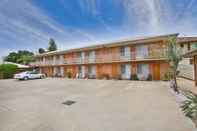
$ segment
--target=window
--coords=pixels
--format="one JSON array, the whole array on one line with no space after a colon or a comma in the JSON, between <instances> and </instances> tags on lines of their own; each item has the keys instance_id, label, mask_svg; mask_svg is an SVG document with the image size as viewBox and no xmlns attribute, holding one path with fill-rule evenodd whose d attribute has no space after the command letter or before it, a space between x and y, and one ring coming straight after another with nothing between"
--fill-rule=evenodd
<instances>
[{"instance_id":1,"label":"window","mask_svg":"<svg viewBox=\"0 0 197 131\"><path fill-rule=\"evenodd\" d=\"M90 51L89 53L88 51L88 56L89 62L94 62L95 60L95 51Z\"/></svg>"},{"instance_id":2,"label":"window","mask_svg":"<svg viewBox=\"0 0 197 131\"><path fill-rule=\"evenodd\" d=\"M84 52L79 52L78 55L78 57L83 58L84 58L84 54L85 56Z\"/></svg>"},{"instance_id":3,"label":"window","mask_svg":"<svg viewBox=\"0 0 197 131\"><path fill-rule=\"evenodd\" d=\"M92 51L88 52L88 57L91 57L92 55Z\"/></svg>"},{"instance_id":4,"label":"window","mask_svg":"<svg viewBox=\"0 0 197 131\"><path fill-rule=\"evenodd\" d=\"M184 44L181 43L180 46L182 49L184 46Z\"/></svg>"},{"instance_id":5,"label":"window","mask_svg":"<svg viewBox=\"0 0 197 131\"><path fill-rule=\"evenodd\" d=\"M91 74L93 73L93 70L92 72L93 68L94 67L90 66L88 68L88 73Z\"/></svg>"},{"instance_id":6,"label":"window","mask_svg":"<svg viewBox=\"0 0 197 131\"><path fill-rule=\"evenodd\" d=\"M120 52L121 56L125 56L125 47L121 47L120 50Z\"/></svg>"},{"instance_id":7,"label":"window","mask_svg":"<svg viewBox=\"0 0 197 131\"><path fill-rule=\"evenodd\" d=\"M56 59L60 59L60 56L58 55L57 54Z\"/></svg>"},{"instance_id":8,"label":"window","mask_svg":"<svg viewBox=\"0 0 197 131\"><path fill-rule=\"evenodd\" d=\"M125 74L126 72L126 65L121 65L121 74Z\"/></svg>"},{"instance_id":9,"label":"window","mask_svg":"<svg viewBox=\"0 0 197 131\"><path fill-rule=\"evenodd\" d=\"M96 76L96 69L94 65L92 65L88 67L88 77L91 78L95 78Z\"/></svg>"},{"instance_id":10,"label":"window","mask_svg":"<svg viewBox=\"0 0 197 131\"><path fill-rule=\"evenodd\" d=\"M34 71L33 71L28 74L38 74Z\"/></svg>"},{"instance_id":11,"label":"window","mask_svg":"<svg viewBox=\"0 0 197 131\"><path fill-rule=\"evenodd\" d=\"M82 52L80 52L79 55L80 58L82 58Z\"/></svg>"},{"instance_id":12,"label":"window","mask_svg":"<svg viewBox=\"0 0 197 131\"><path fill-rule=\"evenodd\" d=\"M137 64L137 74L143 74L147 75L149 72L149 65L147 64Z\"/></svg>"},{"instance_id":13,"label":"window","mask_svg":"<svg viewBox=\"0 0 197 131\"><path fill-rule=\"evenodd\" d=\"M149 72L149 65L147 64L137 64L137 75L140 80L146 80L148 78Z\"/></svg>"},{"instance_id":14,"label":"window","mask_svg":"<svg viewBox=\"0 0 197 131\"><path fill-rule=\"evenodd\" d=\"M137 64L137 74L142 74L142 64Z\"/></svg>"},{"instance_id":15,"label":"window","mask_svg":"<svg viewBox=\"0 0 197 131\"><path fill-rule=\"evenodd\" d=\"M85 53L83 52L81 52L78 54L79 60L76 62L80 63L84 63L85 55Z\"/></svg>"},{"instance_id":16,"label":"window","mask_svg":"<svg viewBox=\"0 0 197 131\"><path fill-rule=\"evenodd\" d=\"M139 58L143 59L147 57L148 55L148 46L146 45L139 45L141 46L137 46L136 49L136 57Z\"/></svg>"},{"instance_id":17,"label":"window","mask_svg":"<svg viewBox=\"0 0 197 131\"><path fill-rule=\"evenodd\" d=\"M82 67L80 66L78 68L80 74L82 71Z\"/></svg>"},{"instance_id":18,"label":"window","mask_svg":"<svg viewBox=\"0 0 197 131\"><path fill-rule=\"evenodd\" d=\"M120 73L121 71L121 78L124 79L130 79L131 73L131 68L130 64L125 64L127 63L123 64L120 66L120 71L121 69Z\"/></svg>"}]
</instances>

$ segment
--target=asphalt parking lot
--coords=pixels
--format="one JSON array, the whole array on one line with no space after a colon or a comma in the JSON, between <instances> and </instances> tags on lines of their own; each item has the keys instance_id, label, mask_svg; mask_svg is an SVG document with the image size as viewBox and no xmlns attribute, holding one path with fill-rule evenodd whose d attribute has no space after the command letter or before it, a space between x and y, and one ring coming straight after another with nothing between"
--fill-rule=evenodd
<instances>
[{"instance_id":1,"label":"asphalt parking lot","mask_svg":"<svg viewBox=\"0 0 197 131\"><path fill-rule=\"evenodd\" d=\"M166 82L153 82L131 81L97 80L73 80L58 78L49 78L41 80L18 81L14 80L0 80L0 131L193 131L194 129L193 125L184 116L175 100L175 96L170 91ZM75 102L70 105L61 104L69 100Z\"/></svg>"}]
</instances>

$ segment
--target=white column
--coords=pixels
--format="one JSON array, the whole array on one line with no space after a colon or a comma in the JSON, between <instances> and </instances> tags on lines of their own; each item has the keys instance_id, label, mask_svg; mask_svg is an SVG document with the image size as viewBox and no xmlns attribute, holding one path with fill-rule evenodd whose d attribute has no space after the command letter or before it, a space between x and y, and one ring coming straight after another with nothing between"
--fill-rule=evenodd
<instances>
[{"instance_id":1,"label":"white column","mask_svg":"<svg viewBox=\"0 0 197 131\"><path fill-rule=\"evenodd\" d=\"M91 51L89 54L89 57L88 55L89 58L88 57L89 61L90 63L94 63L95 61L95 51Z\"/></svg>"},{"instance_id":2,"label":"white column","mask_svg":"<svg viewBox=\"0 0 197 131\"><path fill-rule=\"evenodd\" d=\"M65 56L61 55L59 61L60 66L61 65L64 64L64 57Z\"/></svg>"},{"instance_id":3,"label":"white column","mask_svg":"<svg viewBox=\"0 0 197 131\"><path fill-rule=\"evenodd\" d=\"M85 52L81 52L81 63L84 63L85 57Z\"/></svg>"},{"instance_id":4,"label":"white column","mask_svg":"<svg viewBox=\"0 0 197 131\"><path fill-rule=\"evenodd\" d=\"M57 67L52 67L54 68L53 71L53 72L54 77L57 73Z\"/></svg>"},{"instance_id":5,"label":"white column","mask_svg":"<svg viewBox=\"0 0 197 131\"><path fill-rule=\"evenodd\" d=\"M126 79L130 79L131 73L131 68L130 64L126 64Z\"/></svg>"},{"instance_id":6,"label":"white column","mask_svg":"<svg viewBox=\"0 0 197 131\"><path fill-rule=\"evenodd\" d=\"M95 77L96 75L96 66L94 64L92 67L92 73Z\"/></svg>"},{"instance_id":7,"label":"white column","mask_svg":"<svg viewBox=\"0 0 197 131\"><path fill-rule=\"evenodd\" d=\"M85 76L85 66L82 66L82 78L86 77Z\"/></svg>"},{"instance_id":8,"label":"white column","mask_svg":"<svg viewBox=\"0 0 197 131\"><path fill-rule=\"evenodd\" d=\"M47 58L43 57L43 61L42 64L45 65L46 65L46 59Z\"/></svg>"},{"instance_id":9,"label":"white column","mask_svg":"<svg viewBox=\"0 0 197 131\"><path fill-rule=\"evenodd\" d=\"M39 73L42 73L42 69L40 67L39 69Z\"/></svg>"},{"instance_id":10,"label":"white column","mask_svg":"<svg viewBox=\"0 0 197 131\"><path fill-rule=\"evenodd\" d=\"M60 68L61 74L62 78L64 75L64 67L62 67Z\"/></svg>"},{"instance_id":11,"label":"white column","mask_svg":"<svg viewBox=\"0 0 197 131\"><path fill-rule=\"evenodd\" d=\"M53 59L53 60L52 64L54 65L58 64L56 62L56 56L54 54Z\"/></svg>"}]
</instances>

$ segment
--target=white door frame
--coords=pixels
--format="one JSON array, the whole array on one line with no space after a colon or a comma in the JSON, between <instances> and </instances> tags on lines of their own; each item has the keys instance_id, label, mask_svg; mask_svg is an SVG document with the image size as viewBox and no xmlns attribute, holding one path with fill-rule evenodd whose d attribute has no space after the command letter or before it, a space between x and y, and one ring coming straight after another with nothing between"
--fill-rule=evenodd
<instances>
[{"instance_id":1,"label":"white door frame","mask_svg":"<svg viewBox=\"0 0 197 131\"><path fill-rule=\"evenodd\" d=\"M125 66L125 69L124 68L125 71L124 74L122 74L122 69L121 69L121 77L122 77L122 79L130 79L130 76L131 76L131 65L130 64L122 64L121 66ZM122 68L122 67L121 68Z\"/></svg>"}]
</instances>

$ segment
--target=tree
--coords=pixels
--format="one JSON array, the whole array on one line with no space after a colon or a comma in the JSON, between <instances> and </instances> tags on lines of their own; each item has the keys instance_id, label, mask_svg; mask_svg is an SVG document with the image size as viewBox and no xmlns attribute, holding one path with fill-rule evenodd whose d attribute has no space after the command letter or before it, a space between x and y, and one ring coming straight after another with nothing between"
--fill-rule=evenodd
<instances>
[{"instance_id":1,"label":"tree","mask_svg":"<svg viewBox=\"0 0 197 131\"><path fill-rule=\"evenodd\" d=\"M19 56L18 55L16 52L10 52L12 53L8 53L10 54L4 58L4 61L12 62L16 63L17 60Z\"/></svg>"},{"instance_id":2,"label":"tree","mask_svg":"<svg viewBox=\"0 0 197 131\"><path fill-rule=\"evenodd\" d=\"M57 50L57 46L54 39L51 38L49 41L49 44L48 51L56 51Z\"/></svg>"},{"instance_id":3,"label":"tree","mask_svg":"<svg viewBox=\"0 0 197 131\"><path fill-rule=\"evenodd\" d=\"M38 54L42 54L46 52L45 51L43 48L39 48L38 52L40 53Z\"/></svg>"},{"instance_id":4,"label":"tree","mask_svg":"<svg viewBox=\"0 0 197 131\"><path fill-rule=\"evenodd\" d=\"M17 60L17 64L18 63L26 65L29 64L29 63L34 61L33 57L28 55L24 55L20 56L21 57Z\"/></svg>"},{"instance_id":5,"label":"tree","mask_svg":"<svg viewBox=\"0 0 197 131\"><path fill-rule=\"evenodd\" d=\"M179 63L181 60L182 59L181 50L177 49L177 36L172 36L174 37L170 37L168 40L168 58L170 65L172 73L172 88L173 88L175 92L179 93L179 92L177 84L177 71Z\"/></svg>"},{"instance_id":6,"label":"tree","mask_svg":"<svg viewBox=\"0 0 197 131\"><path fill-rule=\"evenodd\" d=\"M23 64L28 64L33 61L33 55L35 55L31 52L26 50L20 50L17 52L12 52L7 56L4 58L4 62L5 61L16 63Z\"/></svg>"},{"instance_id":7,"label":"tree","mask_svg":"<svg viewBox=\"0 0 197 131\"><path fill-rule=\"evenodd\" d=\"M13 78L13 76L16 72L17 70L17 66L12 64L4 64L0 65L0 75L1 73L4 79Z\"/></svg>"}]
</instances>

